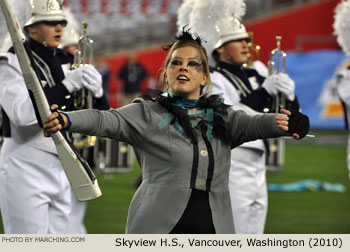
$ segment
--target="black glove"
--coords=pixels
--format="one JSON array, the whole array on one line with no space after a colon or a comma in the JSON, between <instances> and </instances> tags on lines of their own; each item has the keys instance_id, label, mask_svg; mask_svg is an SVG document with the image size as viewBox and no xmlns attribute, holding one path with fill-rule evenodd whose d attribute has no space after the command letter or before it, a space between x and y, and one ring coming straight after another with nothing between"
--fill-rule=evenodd
<instances>
[{"instance_id":1,"label":"black glove","mask_svg":"<svg viewBox=\"0 0 350 252\"><path fill-rule=\"evenodd\" d=\"M65 125L65 124L64 120L61 114L58 110L57 108L53 110L50 110L53 112L51 113L56 112L57 112L58 116L56 117L61 125L63 129Z\"/></svg>"},{"instance_id":2,"label":"black glove","mask_svg":"<svg viewBox=\"0 0 350 252\"><path fill-rule=\"evenodd\" d=\"M291 114L292 113L289 117L288 134L289 132L292 136L293 133L297 133L300 137L300 139L304 138L308 132L310 128L310 125L308 116L305 115L296 110L291 110Z\"/></svg>"}]
</instances>

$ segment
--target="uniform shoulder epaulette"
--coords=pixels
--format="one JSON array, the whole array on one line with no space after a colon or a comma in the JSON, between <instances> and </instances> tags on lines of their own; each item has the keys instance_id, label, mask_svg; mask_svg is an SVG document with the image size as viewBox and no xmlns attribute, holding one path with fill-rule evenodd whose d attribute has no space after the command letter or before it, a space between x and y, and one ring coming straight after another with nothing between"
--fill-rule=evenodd
<instances>
[{"instance_id":1,"label":"uniform shoulder epaulette","mask_svg":"<svg viewBox=\"0 0 350 252\"><path fill-rule=\"evenodd\" d=\"M209 72L212 73L216 70L216 67L210 66L209 67Z\"/></svg>"},{"instance_id":2,"label":"uniform shoulder epaulette","mask_svg":"<svg viewBox=\"0 0 350 252\"><path fill-rule=\"evenodd\" d=\"M0 55L0 62L4 62L8 63L8 58L6 56L2 55Z\"/></svg>"},{"instance_id":3,"label":"uniform shoulder epaulette","mask_svg":"<svg viewBox=\"0 0 350 252\"><path fill-rule=\"evenodd\" d=\"M56 50L56 54L59 54L68 55L68 52L66 50L59 48L54 49Z\"/></svg>"},{"instance_id":4,"label":"uniform shoulder epaulette","mask_svg":"<svg viewBox=\"0 0 350 252\"><path fill-rule=\"evenodd\" d=\"M257 72L258 71L252 68L245 67L243 68L245 72L246 72L248 76L255 76L260 74Z\"/></svg>"},{"instance_id":5,"label":"uniform shoulder epaulette","mask_svg":"<svg viewBox=\"0 0 350 252\"><path fill-rule=\"evenodd\" d=\"M13 54L16 54L14 47L13 46L7 51Z\"/></svg>"},{"instance_id":6,"label":"uniform shoulder epaulette","mask_svg":"<svg viewBox=\"0 0 350 252\"><path fill-rule=\"evenodd\" d=\"M67 51L63 49L59 48L54 49L56 50L56 56L60 58L62 61L63 62L69 62L74 60L74 56Z\"/></svg>"}]
</instances>

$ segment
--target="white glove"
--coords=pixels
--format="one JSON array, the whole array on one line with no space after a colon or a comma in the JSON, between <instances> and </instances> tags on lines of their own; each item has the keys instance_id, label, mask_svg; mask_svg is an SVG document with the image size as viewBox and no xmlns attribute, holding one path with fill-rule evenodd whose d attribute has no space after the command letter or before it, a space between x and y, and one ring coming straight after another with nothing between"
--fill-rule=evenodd
<instances>
[{"instance_id":1,"label":"white glove","mask_svg":"<svg viewBox=\"0 0 350 252\"><path fill-rule=\"evenodd\" d=\"M350 104L350 70L348 69L343 69L336 75L338 76L336 84L338 86L336 86L338 94L343 102L349 106Z\"/></svg>"},{"instance_id":2,"label":"white glove","mask_svg":"<svg viewBox=\"0 0 350 252\"><path fill-rule=\"evenodd\" d=\"M343 69L337 73L337 76L341 77L347 80L348 81L350 81L350 69Z\"/></svg>"},{"instance_id":3,"label":"white glove","mask_svg":"<svg viewBox=\"0 0 350 252\"><path fill-rule=\"evenodd\" d=\"M83 86L89 90L93 93L94 97L98 98L102 97L103 93L102 82L102 78L101 74L97 71L95 67L92 65L86 64L88 65L84 65L83 76Z\"/></svg>"},{"instance_id":4,"label":"white glove","mask_svg":"<svg viewBox=\"0 0 350 252\"><path fill-rule=\"evenodd\" d=\"M278 75L274 74L265 79L265 80L262 85L262 87L266 89L266 90L270 95L275 96L277 93L277 84L276 84L278 80Z\"/></svg>"},{"instance_id":5,"label":"white glove","mask_svg":"<svg viewBox=\"0 0 350 252\"><path fill-rule=\"evenodd\" d=\"M102 77L100 73L96 70L94 66L87 64L83 66L71 71L67 74L65 78L62 82L65 86L69 92L73 92L79 90L84 87L91 91L96 98L100 98L103 94L102 83Z\"/></svg>"},{"instance_id":6,"label":"white glove","mask_svg":"<svg viewBox=\"0 0 350 252\"><path fill-rule=\"evenodd\" d=\"M62 82L70 93L74 92L75 91L80 90L83 86L82 82L83 68L81 67L82 68L78 68L67 73L66 77L65 78Z\"/></svg>"},{"instance_id":7,"label":"white glove","mask_svg":"<svg viewBox=\"0 0 350 252\"><path fill-rule=\"evenodd\" d=\"M295 83L287 74L283 73L280 73L276 75L278 76L277 83L277 90L286 96L288 100L293 101L295 98Z\"/></svg>"}]
</instances>

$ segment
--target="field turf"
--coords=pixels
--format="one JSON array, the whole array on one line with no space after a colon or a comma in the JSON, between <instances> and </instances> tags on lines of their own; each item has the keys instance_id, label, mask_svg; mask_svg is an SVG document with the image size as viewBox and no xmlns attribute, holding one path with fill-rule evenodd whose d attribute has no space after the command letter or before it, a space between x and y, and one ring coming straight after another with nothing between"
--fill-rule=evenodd
<instances>
[{"instance_id":1,"label":"field turf","mask_svg":"<svg viewBox=\"0 0 350 252\"><path fill-rule=\"evenodd\" d=\"M336 145L286 144L286 164L281 172L267 172L267 182L280 184L291 183L307 179L314 179L322 182L341 183L346 187L346 191L342 193L324 191L282 192L269 192L269 206L266 224L265 233L274 234L303 233L350 233L350 182L346 165L346 148L345 144ZM88 233L101 234L124 233L128 207L135 190L133 184L140 173L140 169L135 165L132 172L124 174L97 174L100 187L103 193L103 197L89 202L86 215L85 222ZM0 233L3 233L2 225L0 219Z\"/></svg>"}]
</instances>

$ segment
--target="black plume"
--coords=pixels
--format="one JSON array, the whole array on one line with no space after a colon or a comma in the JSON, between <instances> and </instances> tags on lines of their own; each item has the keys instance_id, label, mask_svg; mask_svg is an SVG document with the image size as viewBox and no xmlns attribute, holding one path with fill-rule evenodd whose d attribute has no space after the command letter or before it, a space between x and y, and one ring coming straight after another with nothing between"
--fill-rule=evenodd
<instances>
[{"instance_id":1,"label":"black plume","mask_svg":"<svg viewBox=\"0 0 350 252\"><path fill-rule=\"evenodd\" d=\"M202 42L203 42L199 35L196 33L192 34L190 31L191 29L186 26L184 26L181 32L175 36L176 41L192 41L196 42L199 46L202 46ZM167 51L168 50L172 47L175 42L173 41L172 43L166 46L162 46L163 50Z\"/></svg>"}]
</instances>

